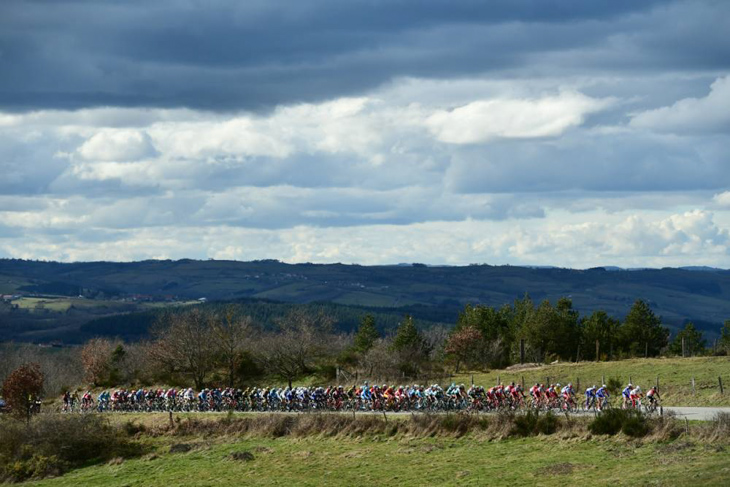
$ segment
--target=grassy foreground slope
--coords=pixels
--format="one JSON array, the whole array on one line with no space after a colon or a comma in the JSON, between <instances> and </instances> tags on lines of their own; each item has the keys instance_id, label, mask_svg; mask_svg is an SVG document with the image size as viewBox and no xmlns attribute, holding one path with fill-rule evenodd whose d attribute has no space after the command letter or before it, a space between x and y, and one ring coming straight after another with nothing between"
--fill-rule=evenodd
<instances>
[{"instance_id":1,"label":"grassy foreground slope","mask_svg":"<svg viewBox=\"0 0 730 487\"><path fill-rule=\"evenodd\" d=\"M510 370L495 370L488 373L474 373L474 382L479 385L490 386L496 384L499 378L503 382L521 382L523 378L528 388L536 382L559 382L564 385L572 381L575 387L579 381L583 390L593 384L600 386L602 380L619 379L624 387L629 380L641 386L645 392L655 383L658 375L660 391L665 406L730 406L730 357L697 357L695 358L672 358L636 359L597 363L593 362L563 363L522 369L515 367ZM455 375L453 380L458 383L470 384L472 373ZM722 377L725 394L720 394L718 377ZM692 377L695 381L695 389L693 394Z\"/></svg>"},{"instance_id":2,"label":"grassy foreground slope","mask_svg":"<svg viewBox=\"0 0 730 487\"><path fill-rule=\"evenodd\" d=\"M120 463L86 467L59 478L28 484L42 486L104 485L108 486L177 485L215 486L226 485L385 485L393 482L404 485L525 485L536 482L540 485L582 485L587 482L600 485L630 483L634 485L727 485L728 454L720 447L689 443L668 445L633 443L615 439L589 440L564 440L548 437L489 441L468 437L457 439L326 438L322 437L266 439L246 439L228 438L211 443L195 436L196 447L188 453L169 453L169 444L157 442L157 454ZM234 460L230 454L245 451L252 453L253 459L248 461Z\"/></svg>"}]
</instances>

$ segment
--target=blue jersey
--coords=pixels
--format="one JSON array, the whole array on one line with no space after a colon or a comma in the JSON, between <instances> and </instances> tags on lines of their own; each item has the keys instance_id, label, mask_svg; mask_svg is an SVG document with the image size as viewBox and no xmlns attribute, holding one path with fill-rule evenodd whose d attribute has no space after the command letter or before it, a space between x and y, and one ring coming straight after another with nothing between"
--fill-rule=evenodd
<instances>
[{"instance_id":1,"label":"blue jersey","mask_svg":"<svg viewBox=\"0 0 730 487\"><path fill-rule=\"evenodd\" d=\"M606 388L604 387L600 387L596 392L596 396L600 398L604 398L609 396L609 394Z\"/></svg>"},{"instance_id":2,"label":"blue jersey","mask_svg":"<svg viewBox=\"0 0 730 487\"><path fill-rule=\"evenodd\" d=\"M629 398L633 388L627 387L622 391L623 396L627 398Z\"/></svg>"},{"instance_id":3,"label":"blue jersey","mask_svg":"<svg viewBox=\"0 0 730 487\"><path fill-rule=\"evenodd\" d=\"M594 388L590 388L585 391L585 394L587 398L595 397L596 394L596 390Z\"/></svg>"}]
</instances>

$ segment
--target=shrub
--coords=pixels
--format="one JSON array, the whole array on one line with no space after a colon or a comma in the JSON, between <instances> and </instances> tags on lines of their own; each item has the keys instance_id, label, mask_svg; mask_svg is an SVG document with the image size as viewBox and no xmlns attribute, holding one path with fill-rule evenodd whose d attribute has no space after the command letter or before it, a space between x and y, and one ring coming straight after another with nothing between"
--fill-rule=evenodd
<instances>
[{"instance_id":1,"label":"shrub","mask_svg":"<svg viewBox=\"0 0 730 487\"><path fill-rule=\"evenodd\" d=\"M630 414L623 423L621 431L628 436L634 437L636 438L645 436L649 433L650 429L647 419L643 414L638 412L635 414Z\"/></svg>"},{"instance_id":2,"label":"shrub","mask_svg":"<svg viewBox=\"0 0 730 487\"><path fill-rule=\"evenodd\" d=\"M61 474L71 468L92 462L105 461L113 458L134 456L141 453L141 447L130 442L122 428L114 427L100 417L91 415L58 417L53 416L40 417L28 425L4 420L0 432L0 480L19 481L27 479Z\"/></svg>"},{"instance_id":3,"label":"shrub","mask_svg":"<svg viewBox=\"0 0 730 487\"><path fill-rule=\"evenodd\" d=\"M611 409L600 413L588 426L589 431L594 434L607 435L615 435L621 432L629 436L636 437L642 437L649 433L650 429L647 419L640 411L632 410Z\"/></svg>"},{"instance_id":4,"label":"shrub","mask_svg":"<svg viewBox=\"0 0 730 487\"><path fill-rule=\"evenodd\" d=\"M11 414L15 417L22 420L30 421L31 415L36 411L34 407L37 399L40 395L43 389L44 377L39 364L35 363L23 365L12 372L5 380L2 386L2 392L9 408Z\"/></svg>"},{"instance_id":5,"label":"shrub","mask_svg":"<svg viewBox=\"0 0 730 487\"><path fill-rule=\"evenodd\" d=\"M530 410L523 414L515 415L513 421L513 426L511 432L512 435L523 436L523 437L540 434L553 434L557 430L558 424L558 418L551 412L540 415L539 412Z\"/></svg>"}]
</instances>

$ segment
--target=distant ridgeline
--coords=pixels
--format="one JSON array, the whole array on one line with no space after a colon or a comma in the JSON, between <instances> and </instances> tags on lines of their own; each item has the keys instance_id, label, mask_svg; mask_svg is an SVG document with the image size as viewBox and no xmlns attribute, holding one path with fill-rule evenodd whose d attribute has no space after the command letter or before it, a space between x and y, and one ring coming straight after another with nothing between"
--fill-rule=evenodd
<instances>
[{"instance_id":1,"label":"distant ridgeline","mask_svg":"<svg viewBox=\"0 0 730 487\"><path fill-rule=\"evenodd\" d=\"M691 320L711 340L715 338L724 320L730 318L730 271L706 268L620 270L616 268L572 269L477 265L448 267L417 264L386 266L287 264L274 260L246 262L206 260L66 263L0 259L0 340L41 341L78 341L93 334L140 337L156 319L160 308L195 302L202 306L218 306L217 302L233 302L246 314L265 325L286 314L293 304L306 305L333 315L340 330L352 330L365 313L376 314L379 328L393 328L404 314L411 314L423 327L441 323L453 326L466 304L481 304L498 308L528 294L536 305L546 299L555 304L562 297L569 297L575 310L585 317L597 309L622 320L637 299L643 299L673 332ZM22 294L22 299L5 297Z\"/></svg>"}]
</instances>

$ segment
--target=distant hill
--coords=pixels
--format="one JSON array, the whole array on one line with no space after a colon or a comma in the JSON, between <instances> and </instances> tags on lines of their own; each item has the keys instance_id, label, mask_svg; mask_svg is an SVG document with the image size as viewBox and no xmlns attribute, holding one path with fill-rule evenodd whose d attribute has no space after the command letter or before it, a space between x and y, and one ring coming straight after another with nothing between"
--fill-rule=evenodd
<instances>
[{"instance_id":1,"label":"distant hill","mask_svg":"<svg viewBox=\"0 0 730 487\"><path fill-rule=\"evenodd\" d=\"M646 300L671 328L692 320L712 338L724 320L730 318L730 271L705 267L625 270L607 267L579 270L557 268L477 265L463 266L430 266L419 264L372 266L333 264L287 264L272 260L245 262L208 260L148 261L125 263L104 262L64 263L2 259L0 263L0 292L7 293L66 295L106 301L109 315L117 314L112 303L123 299L127 302L189 300L226 301L262 299L290 303L328 302L341 305L383 309L389 313L417 307L422 320L454 323L460 309L467 303L500 306L528 293L536 303L546 298L554 302L562 296L570 297L578 310L585 314L599 308L621 319L637 297ZM0 314L0 338L23 332L26 328L7 314ZM84 320L78 305L65 313L76 316L72 324L65 324L68 334L78 329ZM47 315L43 330L52 328L53 315ZM16 331L3 334L3 327Z\"/></svg>"}]
</instances>

